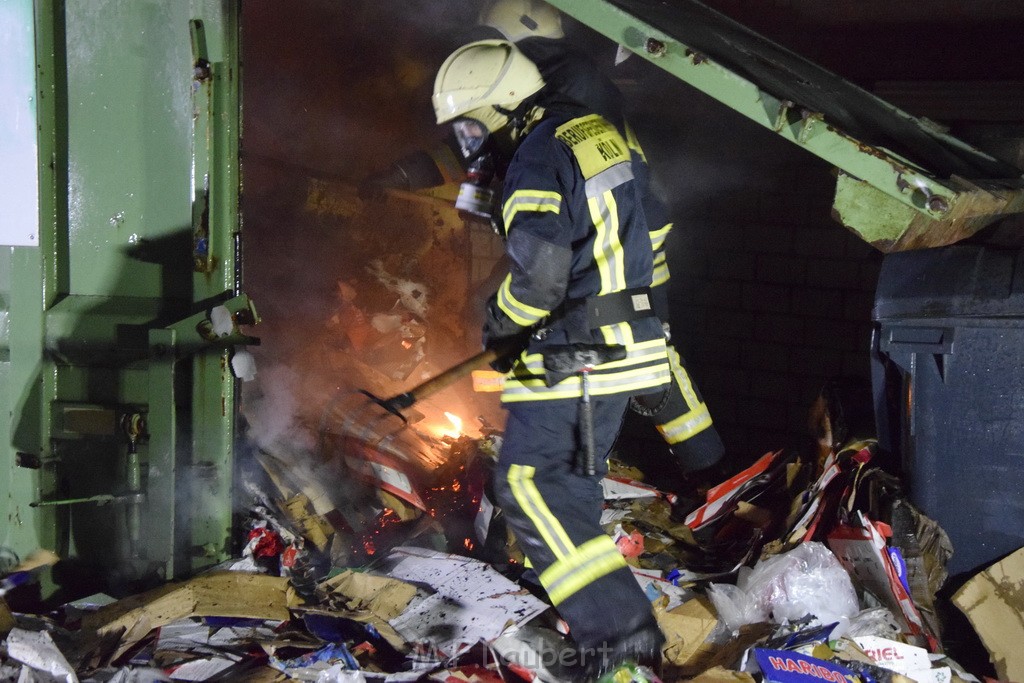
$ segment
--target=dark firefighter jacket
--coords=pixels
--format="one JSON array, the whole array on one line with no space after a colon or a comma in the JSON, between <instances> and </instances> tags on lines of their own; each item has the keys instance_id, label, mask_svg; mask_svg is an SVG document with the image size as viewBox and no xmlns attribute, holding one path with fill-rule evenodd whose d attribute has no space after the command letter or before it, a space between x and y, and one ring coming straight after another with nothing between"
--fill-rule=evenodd
<instances>
[{"instance_id":1,"label":"dark firefighter jacket","mask_svg":"<svg viewBox=\"0 0 1024 683\"><path fill-rule=\"evenodd\" d=\"M586 54L574 48L564 40L537 37L521 40L515 44L538 68L547 86L540 102L547 110L569 111L574 109L598 114L613 124L625 138L630 149L639 156L640 164L634 167L650 234L654 256L653 297L656 311L663 320L668 321L667 285L669 273L665 250L666 239L673 226L669 221L667 207L655 191L647 159L632 129L625 119L621 94L616 86Z\"/></svg>"},{"instance_id":2,"label":"dark firefighter jacket","mask_svg":"<svg viewBox=\"0 0 1024 683\"><path fill-rule=\"evenodd\" d=\"M668 209L653 188L651 174L646 157L632 129L625 120L621 92L587 55L575 49L564 40L541 38L526 38L516 44L523 54L536 64L546 83L549 101L543 103L548 109L554 108L550 98L580 105L610 121L624 134L628 145L640 157L641 165L634 169L643 192L642 199L655 254L655 270L653 282L658 313L667 322L667 289L659 286L667 283L669 275L664 248L666 238L673 225L668 222Z\"/></svg>"},{"instance_id":3,"label":"dark firefighter jacket","mask_svg":"<svg viewBox=\"0 0 1024 683\"><path fill-rule=\"evenodd\" d=\"M533 337L506 380L502 400L508 402L578 398L582 393L579 375L571 376L549 387L543 357L574 343L625 347L625 358L598 365L589 375L593 395L649 393L669 383L670 375L661 321L651 314L649 294L653 267L651 243L635 173L642 162L616 127L597 114L583 116L549 115L527 134L513 158L504 182L502 212L506 233L510 272L489 305L484 337L489 343L539 325L545 331ZM581 303L588 305L612 294L617 301L632 300L636 310L629 320L589 328Z\"/></svg>"}]
</instances>

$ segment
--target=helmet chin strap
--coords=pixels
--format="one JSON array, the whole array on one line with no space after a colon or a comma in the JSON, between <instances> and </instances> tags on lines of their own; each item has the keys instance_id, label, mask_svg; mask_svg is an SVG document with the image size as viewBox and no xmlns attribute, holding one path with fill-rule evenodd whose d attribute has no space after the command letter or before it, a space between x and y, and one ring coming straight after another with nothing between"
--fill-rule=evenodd
<instances>
[{"instance_id":1,"label":"helmet chin strap","mask_svg":"<svg viewBox=\"0 0 1024 683\"><path fill-rule=\"evenodd\" d=\"M543 108L535 106L536 98L532 96L522 101L513 109L507 109L494 105L494 109L509 118L510 137L513 141L518 140L539 121L543 114Z\"/></svg>"}]
</instances>

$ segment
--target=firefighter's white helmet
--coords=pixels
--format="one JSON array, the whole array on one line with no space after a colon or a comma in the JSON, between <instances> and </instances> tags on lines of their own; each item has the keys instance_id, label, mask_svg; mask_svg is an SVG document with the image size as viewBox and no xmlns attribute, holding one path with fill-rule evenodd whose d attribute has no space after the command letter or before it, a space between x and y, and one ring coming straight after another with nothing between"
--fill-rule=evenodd
<instances>
[{"instance_id":1,"label":"firefighter's white helmet","mask_svg":"<svg viewBox=\"0 0 1024 683\"><path fill-rule=\"evenodd\" d=\"M445 123L479 109L499 107L505 110L514 110L527 98L541 90L545 83L535 64L522 54L511 42L503 40L485 40L468 44L459 48L448 57L439 69L434 85L432 101L438 124Z\"/></svg>"},{"instance_id":2,"label":"firefighter's white helmet","mask_svg":"<svg viewBox=\"0 0 1024 683\"><path fill-rule=\"evenodd\" d=\"M557 10L541 0L493 0L481 14L479 23L496 29L508 40L514 42L533 37L559 39L564 37L560 14Z\"/></svg>"}]
</instances>

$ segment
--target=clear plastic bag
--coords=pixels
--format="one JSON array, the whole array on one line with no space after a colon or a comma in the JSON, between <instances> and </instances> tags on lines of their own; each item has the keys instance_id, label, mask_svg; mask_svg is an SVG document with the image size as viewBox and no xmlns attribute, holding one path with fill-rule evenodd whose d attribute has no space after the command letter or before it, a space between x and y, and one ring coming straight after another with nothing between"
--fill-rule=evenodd
<instances>
[{"instance_id":1,"label":"clear plastic bag","mask_svg":"<svg viewBox=\"0 0 1024 683\"><path fill-rule=\"evenodd\" d=\"M894 615L886 607L877 607L863 610L852 619L847 634L850 638L864 636L875 636L883 638L894 639L898 638L902 630Z\"/></svg>"},{"instance_id":2,"label":"clear plastic bag","mask_svg":"<svg viewBox=\"0 0 1024 683\"><path fill-rule=\"evenodd\" d=\"M809 615L819 623L829 623L852 617L859 611L856 593L849 575L827 547L818 542L807 542L788 552L777 555L760 562L748 573L741 573L737 585L713 584L709 586L707 593L723 622L733 631L747 624L772 621L779 623L801 619Z\"/></svg>"}]
</instances>

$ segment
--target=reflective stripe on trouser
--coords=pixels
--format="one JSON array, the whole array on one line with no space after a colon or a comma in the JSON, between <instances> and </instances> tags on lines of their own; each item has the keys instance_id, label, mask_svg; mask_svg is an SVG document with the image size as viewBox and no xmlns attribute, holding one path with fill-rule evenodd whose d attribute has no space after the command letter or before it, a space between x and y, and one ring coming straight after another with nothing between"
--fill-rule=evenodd
<instances>
[{"instance_id":1,"label":"reflective stripe on trouser","mask_svg":"<svg viewBox=\"0 0 1024 683\"><path fill-rule=\"evenodd\" d=\"M652 416L655 426L680 460L684 470L690 471L702 469L716 464L724 454L724 448L707 407L689 375L679 354L670 345L668 353L673 381L667 389L668 395L660 393L637 396L638 403L649 409L654 409L664 402L664 407Z\"/></svg>"},{"instance_id":2,"label":"reflective stripe on trouser","mask_svg":"<svg viewBox=\"0 0 1024 683\"><path fill-rule=\"evenodd\" d=\"M593 397L596 474L588 478L580 472L577 452L578 400L563 400L509 404L504 441L495 474L495 493L521 546L537 573L554 606L565 620L579 647L598 648L607 640L655 623L649 602L616 547L599 525L603 499L600 482L606 471L606 458L620 429L628 400L626 395Z\"/></svg>"}]
</instances>

